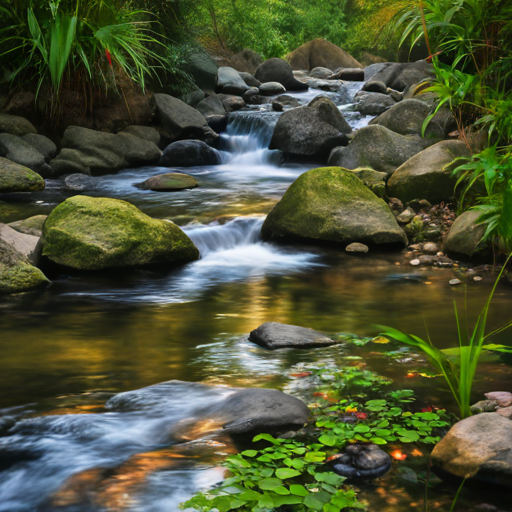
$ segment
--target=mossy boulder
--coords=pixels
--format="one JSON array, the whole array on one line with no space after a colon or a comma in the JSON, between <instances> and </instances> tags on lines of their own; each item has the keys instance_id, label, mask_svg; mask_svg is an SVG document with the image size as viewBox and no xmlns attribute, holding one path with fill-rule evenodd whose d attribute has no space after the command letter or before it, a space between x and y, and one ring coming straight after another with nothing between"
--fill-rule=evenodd
<instances>
[{"instance_id":1,"label":"mossy boulder","mask_svg":"<svg viewBox=\"0 0 512 512\"><path fill-rule=\"evenodd\" d=\"M47 218L47 215L36 215L25 219L9 223L8 225L13 229L21 233L29 235L41 237L42 233L42 227L44 223Z\"/></svg>"},{"instance_id":2,"label":"mossy boulder","mask_svg":"<svg viewBox=\"0 0 512 512\"><path fill-rule=\"evenodd\" d=\"M117 199L76 196L66 200L53 210L43 226L43 255L60 265L82 270L94 270L117 267L127 267L151 265L166 265L187 262L198 259L199 252L192 242L180 228L172 223L151 218L129 203Z\"/></svg>"},{"instance_id":3,"label":"mossy boulder","mask_svg":"<svg viewBox=\"0 0 512 512\"><path fill-rule=\"evenodd\" d=\"M467 256L471 256L479 249L479 245L484 235L486 228L485 224L479 223L482 212L475 210L470 210L461 214L452 225L444 243L444 250L449 253L462 254Z\"/></svg>"},{"instance_id":4,"label":"mossy boulder","mask_svg":"<svg viewBox=\"0 0 512 512\"><path fill-rule=\"evenodd\" d=\"M310 240L334 242L345 245L354 242L376 245L396 244L404 246L408 240L399 226L389 206L364 185L351 171L337 167L315 169L301 175L290 187L281 200L268 215L262 228L262 236L265 240L284 241L299 241Z\"/></svg>"},{"instance_id":5,"label":"mossy boulder","mask_svg":"<svg viewBox=\"0 0 512 512\"><path fill-rule=\"evenodd\" d=\"M45 181L40 175L28 168L4 158L0 157L0 193L11 192L20 192L39 191L45 189Z\"/></svg>"},{"instance_id":6,"label":"mossy boulder","mask_svg":"<svg viewBox=\"0 0 512 512\"><path fill-rule=\"evenodd\" d=\"M454 187L458 178L453 176L451 163L457 158L470 157L470 151L464 142L456 140L448 140L439 142L415 155L405 162L393 173L388 182L388 192L390 197L396 197L405 203L414 199L425 199L433 204L448 201L454 196Z\"/></svg>"},{"instance_id":7,"label":"mossy boulder","mask_svg":"<svg viewBox=\"0 0 512 512\"><path fill-rule=\"evenodd\" d=\"M50 282L43 273L37 268L30 264L28 260L8 243L4 240L0 238L0 294L6 294L26 292L48 284Z\"/></svg>"},{"instance_id":8,"label":"mossy boulder","mask_svg":"<svg viewBox=\"0 0 512 512\"><path fill-rule=\"evenodd\" d=\"M386 196L386 180L388 176L387 173L381 172L376 171L370 168L357 168L349 171L360 179L371 191L375 193L378 197L383 198Z\"/></svg>"}]
</instances>

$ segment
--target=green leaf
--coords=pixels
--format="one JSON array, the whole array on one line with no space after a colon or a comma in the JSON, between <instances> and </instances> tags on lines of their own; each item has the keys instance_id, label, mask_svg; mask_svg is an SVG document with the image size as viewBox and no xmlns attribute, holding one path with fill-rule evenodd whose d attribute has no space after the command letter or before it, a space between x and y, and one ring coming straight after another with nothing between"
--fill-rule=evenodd
<instances>
[{"instance_id":1,"label":"green leaf","mask_svg":"<svg viewBox=\"0 0 512 512\"><path fill-rule=\"evenodd\" d=\"M238 498L238 499L246 501L258 501L262 496L261 494L257 492L250 489L246 489L243 493L236 497Z\"/></svg>"},{"instance_id":2,"label":"green leaf","mask_svg":"<svg viewBox=\"0 0 512 512\"><path fill-rule=\"evenodd\" d=\"M270 442L275 445L279 445L282 441L276 439L272 436L269 434L259 434L253 438L253 442L256 442L261 440L265 440Z\"/></svg>"},{"instance_id":3,"label":"green leaf","mask_svg":"<svg viewBox=\"0 0 512 512\"><path fill-rule=\"evenodd\" d=\"M318 500L316 498L314 494L309 494L304 500L304 505L311 509L320 511L321 510L322 510L324 504Z\"/></svg>"},{"instance_id":4,"label":"green leaf","mask_svg":"<svg viewBox=\"0 0 512 512\"><path fill-rule=\"evenodd\" d=\"M295 484L290 486L290 490L291 494L304 497L309 495L309 491L302 485Z\"/></svg>"},{"instance_id":5,"label":"green leaf","mask_svg":"<svg viewBox=\"0 0 512 512\"><path fill-rule=\"evenodd\" d=\"M254 450L248 450L241 452L241 455L248 457L255 457L258 453L258 451Z\"/></svg>"},{"instance_id":6,"label":"green leaf","mask_svg":"<svg viewBox=\"0 0 512 512\"><path fill-rule=\"evenodd\" d=\"M319 439L320 442L325 445L331 447L335 446L337 442L337 438L335 436L329 435L321 435Z\"/></svg>"},{"instance_id":7,"label":"green leaf","mask_svg":"<svg viewBox=\"0 0 512 512\"><path fill-rule=\"evenodd\" d=\"M258 482L258 486L263 490L273 490L277 488L278 487L282 486L282 482L281 479L277 478L267 478Z\"/></svg>"},{"instance_id":8,"label":"green leaf","mask_svg":"<svg viewBox=\"0 0 512 512\"><path fill-rule=\"evenodd\" d=\"M308 452L309 453L306 453L304 459L310 462L321 462L325 460L326 456L325 452Z\"/></svg>"},{"instance_id":9,"label":"green leaf","mask_svg":"<svg viewBox=\"0 0 512 512\"><path fill-rule=\"evenodd\" d=\"M298 471L293 469L287 468L278 468L275 473L277 478L282 479L294 478L295 477L300 475L301 473Z\"/></svg>"},{"instance_id":10,"label":"green leaf","mask_svg":"<svg viewBox=\"0 0 512 512\"><path fill-rule=\"evenodd\" d=\"M236 509L246 504L246 502L235 498L230 503L231 510L232 509Z\"/></svg>"},{"instance_id":11,"label":"green leaf","mask_svg":"<svg viewBox=\"0 0 512 512\"><path fill-rule=\"evenodd\" d=\"M259 507L264 508L272 509L276 506L273 499L270 495L266 494L259 500L258 505Z\"/></svg>"},{"instance_id":12,"label":"green leaf","mask_svg":"<svg viewBox=\"0 0 512 512\"><path fill-rule=\"evenodd\" d=\"M378 445L382 445L387 444L387 441L379 437L372 437L371 440L372 443Z\"/></svg>"},{"instance_id":13,"label":"green leaf","mask_svg":"<svg viewBox=\"0 0 512 512\"><path fill-rule=\"evenodd\" d=\"M288 505L299 504L303 503L303 498L299 496L291 495L287 495L289 496L278 496L274 497L274 503L275 507L279 507L283 505Z\"/></svg>"}]
</instances>

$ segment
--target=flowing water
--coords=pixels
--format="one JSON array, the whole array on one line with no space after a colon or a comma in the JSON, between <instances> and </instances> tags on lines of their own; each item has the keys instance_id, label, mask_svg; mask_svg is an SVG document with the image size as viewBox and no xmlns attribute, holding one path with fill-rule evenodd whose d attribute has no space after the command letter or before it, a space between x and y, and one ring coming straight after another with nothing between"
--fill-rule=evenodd
<instances>
[{"instance_id":1,"label":"flowing water","mask_svg":"<svg viewBox=\"0 0 512 512\"><path fill-rule=\"evenodd\" d=\"M448 286L453 270L415 270L405 265L401 253L376 253L357 258L333 248L300 245L282 246L261 242L259 235L265 216L297 177L316 164L284 164L268 146L279 114L259 108L231 115L226 132L222 136L223 164L178 170L195 176L201 184L197 189L169 193L144 191L134 185L169 169L156 167L126 170L97 178L91 194L128 200L153 217L169 219L182 226L201 252L200 260L166 272L142 269L87 274L65 272L51 275L53 285L40 293L1 299L0 308L0 512L87 511L130 511L173 512L193 493L222 479L218 464L232 448L227 442L175 445L168 435L174 426L202 405L223 399L230 390L221 386L276 387L300 395L303 391L292 370L317 361L339 362L343 355L337 347L307 351L282 350L271 353L248 342L248 333L266 320L301 325L332 333L343 331L371 337L379 332L374 324L385 324L423 335L425 321L432 337L444 348L456 345L452 305L453 298L465 305L470 318L482 305L492 285L492 277L457 288ZM414 478L416 467L412 464L394 472L387 481L365 490L374 510L414 509L424 488ZM425 379L405 366L368 351L358 352L372 368L395 379L395 386L415 389L425 404L453 405L440 380ZM9 195L11 220L49 211L71 194L55 180L44 193ZM485 361L476 384L476 394L510 385L510 367L498 356ZM136 406L127 411L112 409L112 395L175 379L183 382L160 387L138 392ZM350 100L360 84L351 84L340 92L327 94L338 103L355 130L369 122L349 109ZM500 285L489 322L496 327L509 318L512 290ZM206 392L194 382L221 385ZM502 333L494 342L510 344L508 334ZM319 93L294 94L304 102Z\"/></svg>"}]
</instances>

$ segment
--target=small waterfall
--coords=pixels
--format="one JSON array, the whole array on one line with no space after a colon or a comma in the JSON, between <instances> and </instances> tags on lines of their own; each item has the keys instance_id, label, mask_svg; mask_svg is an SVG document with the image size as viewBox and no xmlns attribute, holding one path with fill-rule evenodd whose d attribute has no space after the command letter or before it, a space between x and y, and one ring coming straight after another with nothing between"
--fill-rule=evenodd
<instances>
[{"instance_id":1,"label":"small waterfall","mask_svg":"<svg viewBox=\"0 0 512 512\"><path fill-rule=\"evenodd\" d=\"M279 114L275 113L250 113L246 112L242 113L237 113L230 114L227 128L225 133L221 135L221 147L224 157L224 163L234 165L246 165L258 166L267 165L278 166L281 162L281 153L274 151L268 149Z\"/></svg>"}]
</instances>

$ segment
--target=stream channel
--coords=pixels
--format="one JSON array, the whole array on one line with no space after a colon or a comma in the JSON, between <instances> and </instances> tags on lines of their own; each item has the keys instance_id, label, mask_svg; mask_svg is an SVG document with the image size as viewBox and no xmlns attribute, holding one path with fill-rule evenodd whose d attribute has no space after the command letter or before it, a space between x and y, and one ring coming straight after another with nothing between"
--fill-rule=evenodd
<instances>
[{"instance_id":1,"label":"stream channel","mask_svg":"<svg viewBox=\"0 0 512 512\"><path fill-rule=\"evenodd\" d=\"M305 326L330 333L351 332L361 336L377 336L376 324L385 324L424 336L426 322L432 338L442 347L456 346L453 300L464 306L470 318L475 318L494 282L491 277L454 288L447 283L455 276L452 269L418 270L407 265L399 252L373 252L362 257L350 255L336 248L299 245L281 246L260 242L259 233L265 216L299 174L318 166L313 163L274 165L275 154L267 149L279 114L268 110L268 105L231 113L227 130L222 136L223 165L178 169L197 178L200 188L178 192L154 192L139 189L134 185L169 169L158 167L131 169L95 178L96 188L87 195L119 198L134 204L150 216L169 219L181 225L200 250L201 260L166 272L141 269L92 274L52 275L52 285L43 292L0 300L0 512L85 512L116 511L171 512L198 490L223 478L220 463L231 448L212 441L175 449L166 442L166 431L201 405L221 398L222 392L207 396L191 382L230 386L278 388L301 397L306 393L292 373L308 364L338 363L352 351L335 347L301 351L288 349L269 352L247 341L248 333L264 322L273 321ZM373 511L420 510L423 487L416 474L425 470L427 457L410 457L386 478L362 490ZM414 389L423 405L435 404L455 410L441 378L430 379L413 372L410 361L397 362L365 347L351 353L363 358L370 368L394 380L394 387ZM110 411L105 405L114 394L175 379L186 382L176 385L172 394L156 404L150 400L142 409L128 412ZM48 181L45 192L11 195L15 220L47 212L72 194L57 181ZM475 388L476 399L485 391L510 390L510 365L498 356L482 362ZM355 130L369 121L350 109L351 100L361 84L348 83L339 93L327 93L338 104ZM496 327L510 318L512 289L500 284L490 316L490 327ZM312 90L294 96L305 104L322 91ZM436 498L453 496L454 489L440 485ZM16 425L2 435L2 420L16 420ZM510 335L504 332L493 342L510 345ZM113 484L104 472L117 475Z\"/></svg>"}]
</instances>

